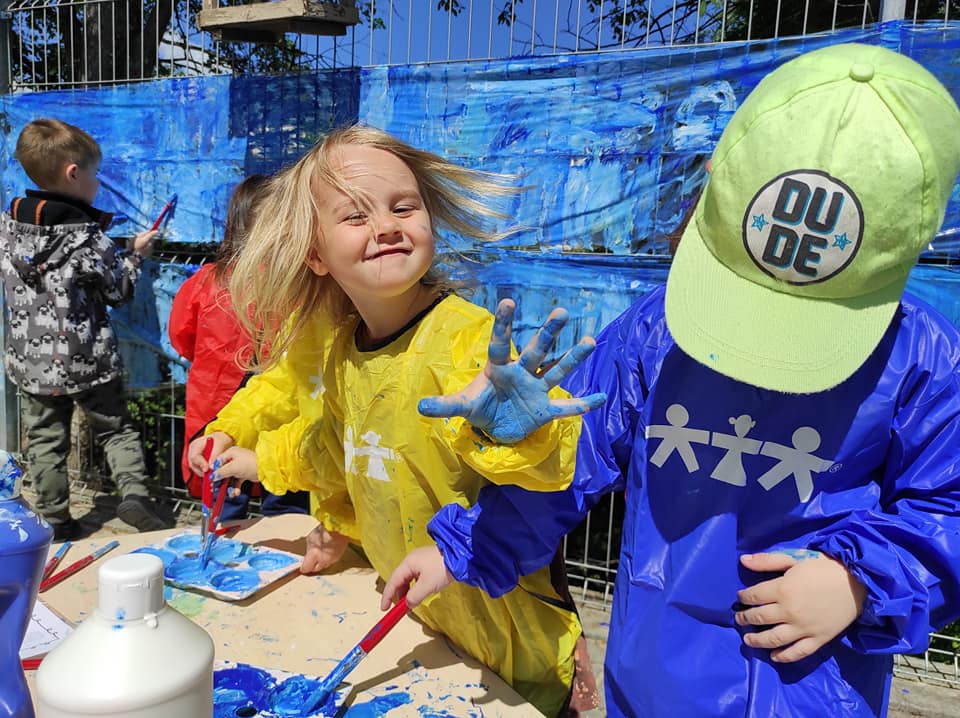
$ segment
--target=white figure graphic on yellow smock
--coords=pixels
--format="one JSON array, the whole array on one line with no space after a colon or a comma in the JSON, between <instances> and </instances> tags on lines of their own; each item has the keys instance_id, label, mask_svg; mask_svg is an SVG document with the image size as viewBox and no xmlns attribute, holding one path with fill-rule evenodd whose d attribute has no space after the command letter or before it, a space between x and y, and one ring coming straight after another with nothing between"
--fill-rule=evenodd
<instances>
[{"instance_id":1,"label":"white figure graphic on yellow smock","mask_svg":"<svg viewBox=\"0 0 960 718\"><path fill-rule=\"evenodd\" d=\"M358 448L353 442L353 427L346 427L344 444L345 471L357 475L357 470L355 464L355 457L364 456L368 457L366 476L377 481L389 482L390 478L387 471L385 460L396 461L397 457L396 452L390 448L378 446L382 436L372 431L367 431L359 438L367 444Z\"/></svg>"}]
</instances>

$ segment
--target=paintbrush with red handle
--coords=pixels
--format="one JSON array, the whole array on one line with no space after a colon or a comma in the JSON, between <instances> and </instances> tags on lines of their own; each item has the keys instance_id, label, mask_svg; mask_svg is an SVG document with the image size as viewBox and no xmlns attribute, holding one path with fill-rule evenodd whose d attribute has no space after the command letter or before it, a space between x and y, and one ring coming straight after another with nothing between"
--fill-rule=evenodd
<instances>
[{"instance_id":1,"label":"paintbrush with red handle","mask_svg":"<svg viewBox=\"0 0 960 718\"><path fill-rule=\"evenodd\" d=\"M313 713L327 701L330 696L350 672L354 670L364 657L377 645L408 611L407 600L405 595L401 600L390 609L386 614L340 662L311 695L305 699L303 705L309 707L309 712Z\"/></svg>"},{"instance_id":2,"label":"paintbrush with red handle","mask_svg":"<svg viewBox=\"0 0 960 718\"><path fill-rule=\"evenodd\" d=\"M154 231L159 228L163 220L178 199L176 193L165 205L150 229L150 231Z\"/></svg>"},{"instance_id":3,"label":"paintbrush with red handle","mask_svg":"<svg viewBox=\"0 0 960 718\"><path fill-rule=\"evenodd\" d=\"M118 541L115 540L94 551L89 555L71 564L59 572L52 575L41 581L39 592L43 592L67 578L73 575L119 545Z\"/></svg>"},{"instance_id":4,"label":"paintbrush with red handle","mask_svg":"<svg viewBox=\"0 0 960 718\"><path fill-rule=\"evenodd\" d=\"M213 492L211 479L210 460L214 444L214 440L212 436L207 436L202 453L204 459L207 463L207 469L201 478L202 488L202 493L201 497L203 518L201 524L201 540L202 546L206 546L213 500Z\"/></svg>"},{"instance_id":5,"label":"paintbrush with red handle","mask_svg":"<svg viewBox=\"0 0 960 718\"><path fill-rule=\"evenodd\" d=\"M63 543L55 553L48 561L45 566L41 576L41 580L47 579L60 562L65 554L72 544L69 540Z\"/></svg>"}]
</instances>

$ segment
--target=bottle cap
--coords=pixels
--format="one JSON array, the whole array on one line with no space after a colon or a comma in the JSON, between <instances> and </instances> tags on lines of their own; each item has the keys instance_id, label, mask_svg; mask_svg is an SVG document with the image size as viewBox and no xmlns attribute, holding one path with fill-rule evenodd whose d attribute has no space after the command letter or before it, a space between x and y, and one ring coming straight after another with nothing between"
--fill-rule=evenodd
<instances>
[{"instance_id":1,"label":"bottle cap","mask_svg":"<svg viewBox=\"0 0 960 718\"><path fill-rule=\"evenodd\" d=\"M101 565L98 574L98 611L103 618L112 621L126 621L139 620L150 614L157 614L165 604L163 593L163 562L159 557L144 553L133 553L112 558Z\"/></svg>"}]
</instances>

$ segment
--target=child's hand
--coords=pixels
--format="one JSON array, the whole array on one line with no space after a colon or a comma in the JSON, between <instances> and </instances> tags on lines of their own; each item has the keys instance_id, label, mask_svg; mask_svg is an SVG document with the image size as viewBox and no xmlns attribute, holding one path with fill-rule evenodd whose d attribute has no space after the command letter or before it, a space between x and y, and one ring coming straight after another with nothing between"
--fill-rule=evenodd
<instances>
[{"instance_id":1,"label":"child's hand","mask_svg":"<svg viewBox=\"0 0 960 718\"><path fill-rule=\"evenodd\" d=\"M132 246L134 251L138 254L144 257L149 257L152 253L154 246L154 242L159 234L159 230L152 230L135 234Z\"/></svg>"},{"instance_id":2,"label":"child's hand","mask_svg":"<svg viewBox=\"0 0 960 718\"><path fill-rule=\"evenodd\" d=\"M221 453L213 463L215 470L212 476L213 481L230 480L235 480L238 484L244 481L259 482L256 452L236 446L232 446Z\"/></svg>"},{"instance_id":3,"label":"child's hand","mask_svg":"<svg viewBox=\"0 0 960 718\"><path fill-rule=\"evenodd\" d=\"M838 561L813 550L799 556L786 553L765 553L741 556L741 563L750 570L760 572L785 572L781 576L741 590L737 593L740 603L751 607L734 614L737 625L771 626L767 629L744 634L744 642L750 647L771 649L771 660L782 663L795 662L811 655L846 629L861 614L866 595L865 587Z\"/></svg>"},{"instance_id":4,"label":"child's hand","mask_svg":"<svg viewBox=\"0 0 960 718\"><path fill-rule=\"evenodd\" d=\"M310 574L317 573L338 562L343 555L348 545L348 538L338 533L328 531L321 523L309 533L306 539L307 549L300 568L301 574Z\"/></svg>"},{"instance_id":5,"label":"child's hand","mask_svg":"<svg viewBox=\"0 0 960 718\"><path fill-rule=\"evenodd\" d=\"M198 476L203 476L211 466L203 456L204 447L208 438L212 438L214 442L210 458L210 464L225 450L234 445L234 441L231 436L223 432L214 432L207 436L200 436L190 442L188 450L188 461L191 471Z\"/></svg>"},{"instance_id":6,"label":"child's hand","mask_svg":"<svg viewBox=\"0 0 960 718\"><path fill-rule=\"evenodd\" d=\"M473 426L498 443L509 444L518 442L545 424L557 418L582 414L602 405L607 397L601 393L579 398L551 400L547 392L560 383L566 375L593 351L595 344L591 338L585 338L567 352L550 368L540 375L539 370L557 335L566 323L569 314L562 308L555 308L516 361L510 361L511 326L515 304L506 298L498 305L488 351L488 361L483 370L466 388L456 394L423 398L417 408L424 416L435 417L463 416Z\"/></svg>"},{"instance_id":7,"label":"child's hand","mask_svg":"<svg viewBox=\"0 0 960 718\"><path fill-rule=\"evenodd\" d=\"M446 568L442 554L436 546L415 548L408 554L394 571L386 583L381 600L381 610L387 610L395 600L406 594L408 606L412 608L418 605L429 596L440 591L455 580ZM410 583L415 579L416 583L411 587Z\"/></svg>"}]
</instances>

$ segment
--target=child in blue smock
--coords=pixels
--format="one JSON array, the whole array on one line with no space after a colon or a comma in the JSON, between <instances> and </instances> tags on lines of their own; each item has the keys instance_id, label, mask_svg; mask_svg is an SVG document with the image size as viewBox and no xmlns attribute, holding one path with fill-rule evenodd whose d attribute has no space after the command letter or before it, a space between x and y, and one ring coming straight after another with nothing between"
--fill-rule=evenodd
<instances>
[{"instance_id":1,"label":"child in blue smock","mask_svg":"<svg viewBox=\"0 0 960 718\"><path fill-rule=\"evenodd\" d=\"M573 393L606 392L607 404L584 417L574 482L567 491L540 495L507 485L483 489L474 507L446 506L428 526L437 546L410 553L385 588L385 604L417 578L407 597L413 605L455 578L499 596L522 576L547 562L559 541L606 493L626 489L626 510L605 667L606 707L610 716L731 717L884 716L894 654L923 652L929 632L957 618L960 606L960 334L943 316L903 291L909 270L940 228L960 164L960 113L946 88L914 61L882 48L852 44L816 50L787 63L763 80L731 119L712 156L710 176L674 259L666 286L645 296L601 333L596 350L563 386Z\"/></svg>"}]
</instances>

